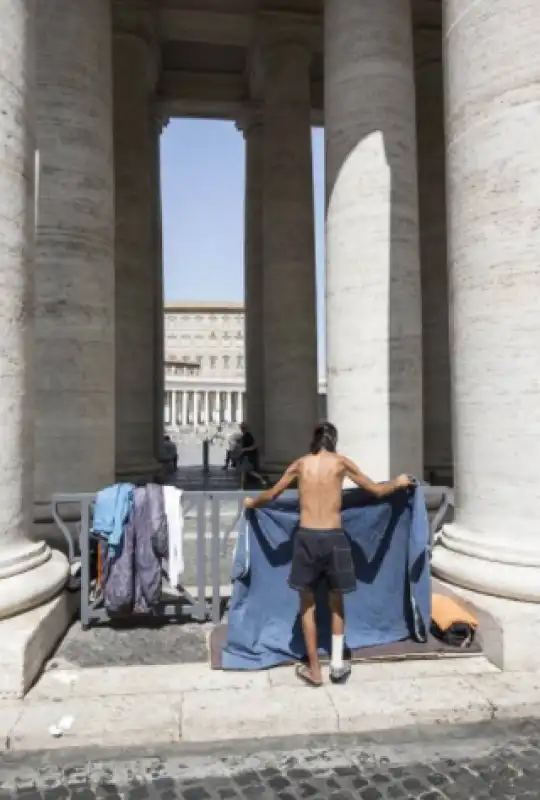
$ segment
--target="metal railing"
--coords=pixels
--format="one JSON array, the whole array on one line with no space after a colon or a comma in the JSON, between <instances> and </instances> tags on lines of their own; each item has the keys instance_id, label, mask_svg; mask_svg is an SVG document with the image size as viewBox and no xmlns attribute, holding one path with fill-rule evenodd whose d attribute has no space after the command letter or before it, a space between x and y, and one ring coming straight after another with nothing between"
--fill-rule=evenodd
<instances>
[{"instance_id":1,"label":"metal railing","mask_svg":"<svg viewBox=\"0 0 540 800\"><path fill-rule=\"evenodd\" d=\"M210 620L214 623L220 622L223 599L221 589L221 573L225 547L240 518L245 496L253 496L254 492L230 491L184 491L182 496L184 517L196 520L195 587L170 587L177 593L172 599L162 601L155 610L156 615L175 618L185 615L198 622ZM92 548L101 540L92 533L92 510L95 497L94 493L56 493L51 498L52 516L58 528L66 540L70 565L80 564L80 616L82 628L86 629L94 622L104 622L110 619L103 601L103 595L97 582L92 580L91 572ZM453 491L445 487L423 486L430 515L431 545L442 523L447 521L453 510ZM228 515L232 522L223 530L224 505L228 504ZM295 492L286 492L283 496L293 496ZM208 576L210 592L207 597Z\"/></svg>"}]
</instances>

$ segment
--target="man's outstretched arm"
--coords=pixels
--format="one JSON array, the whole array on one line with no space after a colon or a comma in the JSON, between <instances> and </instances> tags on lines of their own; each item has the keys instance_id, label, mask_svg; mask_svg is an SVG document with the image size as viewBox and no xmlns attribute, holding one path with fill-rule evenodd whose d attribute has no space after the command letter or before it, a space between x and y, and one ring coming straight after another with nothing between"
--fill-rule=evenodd
<instances>
[{"instance_id":1,"label":"man's outstretched arm","mask_svg":"<svg viewBox=\"0 0 540 800\"><path fill-rule=\"evenodd\" d=\"M358 486L364 489L377 497L384 497L400 489L407 488L413 484L408 475L401 475L390 481L379 483L373 481L361 472L357 465L348 458L344 458L346 470L346 476Z\"/></svg>"},{"instance_id":2,"label":"man's outstretched arm","mask_svg":"<svg viewBox=\"0 0 540 800\"><path fill-rule=\"evenodd\" d=\"M251 509L261 507L273 500L283 493L298 477L298 461L290 465L277 483L269 489L262 492L255 497L249 497L245 499L244 506Z\"/></svg>"}]
</instances>

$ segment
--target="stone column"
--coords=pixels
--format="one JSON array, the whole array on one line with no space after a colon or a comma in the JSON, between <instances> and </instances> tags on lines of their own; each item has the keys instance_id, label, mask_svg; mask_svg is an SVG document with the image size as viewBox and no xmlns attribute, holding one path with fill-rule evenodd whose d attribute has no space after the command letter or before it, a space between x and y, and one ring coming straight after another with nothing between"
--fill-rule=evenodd
<instances>
[{"instance_id":1,"label":"stone column","mask_svg":"<svg viewBox=\"0 0 540 800\"><path fill-rule=\"evenodd\" d=\"M263 116L261 107L253 106L245 110L239 124L245 139L245 227L244 254L245 340L247 411L250 426L262 452L264 448L265 401L264 378L264 342L263 265L264 261L263 232Z\"/></svg>"},{"instance_id":2,"label":"stone column","mask_svg":"<svg viewBox=\"0 0 540 800\"><path fill-rule=\"evenodd\" d=\"M184 390L182 393L182 423L184 426L188 424L188 393Z\"/></svg>"},{"instance_id":3,"label":"stone column","mask_svg":"<svg viewBox=\"0 0 540 800\"><path fill-rule=\"evenodd\" d=\"M478 592L540 603L540 545L539 530L540 484L537 473L540 462L540 223L540 166L538 133L540 129L540 16L536 0L500 0L496 3L447 0L444 25L445 46L449 244L455 476L456 521L444 529L441 545L434 549L433 565L438 576ZM504 638L518 648L512 668L540 664L538 649L534 644L540 631L540 607L535 607L534 627L530 607L509 602L496 608L507 607L516 627L516 638Z\"/></svg>"},{"instance_id":4,"label":"stone column","mask_svg":"<svg viewBox=\"0 0 540 800\"><path fill-rule=\"evenodd\" d=\"M193 393L193 425L196 431L199 425L199 392L195 390Z\"/></svg>"},{"instance_id":5,"label":"stone column","mask_svg":"<svg viewBox=\"0 0 540 800\"><path fill-rule=\"evenodd\" d=\"M225 418L228 423L233 423L232 412L232 392L227 391L226 396L226 405Z\"/></svg>"},{"instance_id":6,"label":"stone column","mask_svg":"<svg viewBox=\"0 0 540 800\"><path fill-rule=\"evenodd\" d=\"M442 31L418 29L414 34L416 85L420 249L422 296L423 398L424 462L426 478L433 476L436 483L451 481L453 469L452 454L451 396L449 337L446 217L446 185L442 43Z\"/></svg>"},{"instance_id":7,"label":"stone column","mask_svg":"<svg viewBox=\"0 0 540 800\"><path fill-rule=\"evenodd\" d=\"M152 156L152 179L154 266L154 375L154 426L155 456L158 457L161 450L164 429L163 402L165 386L164 339L164 301L163 268L162 217L160 159L160 143L163 121L158 114L155 105L150 108L150 133L153 145Z\"/></svg>"},{"instance_id":8,"label":"stone column","mask_svg":"<svg viewBox=\"0 0 540 800\"><path fill-rule=\"evenodd\" d=\"M204 397L204 411L205 419L204 421L207 426L210 422L210 415L209 392L205 390Z\"/></svg>"},{"instance_id":9,"label":"stone column","mask_svg":"<svg viewBox=\"0 0 540 800\"><path fill-rule=\"evenodd\" d=\"M147 3L141 2L132 14L127 0L115 0L113 46L116 243L116 471L120 479L148 478L156 471L154 430L155 380L155 318L156 296L154 175L155 139L150 123L151 104L153 87L151 81L153 52L151 44L151 13Z\"/></svg>"},{"instance_id":10,"label":"stone column","mask_svg":"<svg viewBox=\"0 0 540 800\"><path fill-rule=\"evenodd\" d=\"M423 476L421 304L418 228L415 103L411 11L409 0L361 0L333 0L325 5L325 107L327 210L326 231L326 292L328 415L339 428L341 447L375 479L385 479L401 471Z\"/></svg>"},{"instance_id":11,"label":"stone column","mask_svg":"<svg viewBox=\"0 0 540 800\"><path fill-rule=\"evenodd\" d=\"M115 358L114 353L114 236L111 42L110 2L103 0L93 3L72 4L69 0L52 0L46 4L38 1L35 6L37 23L36 118L40 168L36 264L35 334L36 356L36 401L34 419L35 454L34 467L35 515L38 536L50 523L50 497L55 492L94 492L114 481Z\"/></svg>"},{"instance_id":12,"label":"stone column","mask_svg":"<svg viewBox=\"0 0 540 800\"><path fill-rule=\"evenodd\" d=\"M265 466L270 471L278 471L306 451L317 419L317 349L313 179L312 173L310 68L312 56L308 41L303 39L301 32L268 25L263 34L262 49L264 83L263 184L263 226L264 246L263 317L265 352L264 372L265 414Z\"/></svg>"},{"instance_id":13,"label":"stone column","mask_svg":"<svg viewBox=\"0 0 540 800\"><path fill-rule=\"evenodd\" d=\"M35 145L33 109L35 101L34 80L35 72L32 4L13 0L0 0L0 92L2 111L0 123L0 327L2 331L0 353L0 410L3 433L0 454L0 619L25 611L49 599L64 585L68 571L66 559L59 553L53 553L43 542L31 543L27 538L32 521L33 469L34 462L33 427L35 412L34 387L34 254L35 208L34 179ZM0 634L0 661L4 686L9 687L10 676L5 672L18 643L12 639L14 630L2 627ZM28 632L34 634L31 625L27 625Z\"/></svg>"},{"instance_id":14,"label":"stone column","mask_svg":"<svg viewBox=\"0 0 540 800\"><path fill-rule=\"evenodd\" d=\"M238 421L240 424L243 420L244 415L243 400L243 393L239 391L238 395L237 406L237 413Z\"/></svg>"},{"instance_id":15,"label":"stone column","mask_svg":"<svg viewBox=\"0 0 540 800\"><path fill-rule=\"evenodd\" d=\"M177 398L177 393L175 389L171 393L171 424L173 428L177 428L178 426Z\"/></svg>"}]
</instances>

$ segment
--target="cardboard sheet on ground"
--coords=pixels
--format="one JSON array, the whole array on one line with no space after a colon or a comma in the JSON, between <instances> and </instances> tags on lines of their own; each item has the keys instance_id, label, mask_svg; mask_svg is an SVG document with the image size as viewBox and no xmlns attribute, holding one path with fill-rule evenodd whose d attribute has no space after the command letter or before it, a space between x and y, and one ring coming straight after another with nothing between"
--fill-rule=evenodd
<instances>
[{"instance_id":1,"label":"cardboard sheet on ground","mask_svg":"<svg viewBox=\"0 0 540 800\"><path fill-rule=\"evenodd\" d=\"M377 500L360 489L343 492L343 528L351 543L357 581L356 590L345 596L346 645L351 650L413 638L425 642L430 628L431 600L429 553L429 526L422 487L409 491L400 491L384 500ZM298 594L288 586L294 536L299 524L299 506L297 496L278 499L263 509L248 512L240 531L232 570L233 588L229 610L227 641L222 653L222 668L234 670L264 669L305 657L305 651L300 625ZM330 647L330 622L325 587L321 585L317 600L317 618L320 648L328 653Z\"/></svg>"}]
</instances>

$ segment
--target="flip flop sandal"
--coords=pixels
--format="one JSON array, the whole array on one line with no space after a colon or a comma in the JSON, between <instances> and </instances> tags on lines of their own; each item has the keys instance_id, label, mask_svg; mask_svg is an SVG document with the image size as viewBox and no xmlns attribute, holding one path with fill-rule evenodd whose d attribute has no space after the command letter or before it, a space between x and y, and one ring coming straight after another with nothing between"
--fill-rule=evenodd
<instances>
[{"instance_id":1,"label":"flip flop sandal","mask_svg":"<svg viewBox=\"0 0 540 800\"><path fill-rule=\"evenodd\" d=\"M312 688L319 688L323 686L322 680L320 683L314 681L309 672L307 667L303 665L297 666L295 671L296 677L306 685Z\"/></svg>"}]
</instances>

